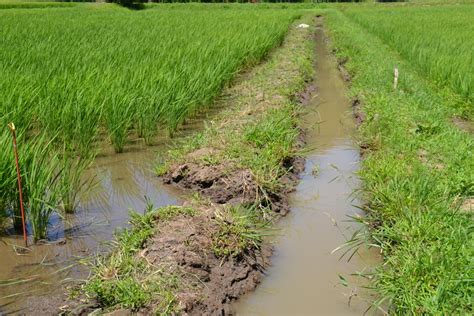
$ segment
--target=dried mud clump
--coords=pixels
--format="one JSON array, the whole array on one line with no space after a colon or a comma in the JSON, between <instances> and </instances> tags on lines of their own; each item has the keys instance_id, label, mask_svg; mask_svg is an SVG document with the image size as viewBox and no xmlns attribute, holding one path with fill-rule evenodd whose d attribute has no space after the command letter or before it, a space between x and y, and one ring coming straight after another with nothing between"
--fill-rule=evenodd
<instances>
[{"instance_id":1,"label":"dried mud clump","mask_svg":"<svg viewBox=\"0 0 474 316\"><path fill-rule=\"evenodd\" d=\"M230 304L239 297L253 290L262 279L265 268L269 265L272 250L271 245L264 243L258 247L246 249L243 254L226 256L216 255L214 241L220 229L216 214L223 213L230 207L238 207L242 205L257 206L253 211L258 212L263 208L272 210L274 214L285 215L289 210L287 194L294 189L300 174L304 169L304 159L300 157L290 157L282 161L281 167L286 173L279 179L280 189L275 192L266 191L261 188L250 170L236 167L230 162L222 161L218 164L210 165L200 162L210 149L198 149L187 155L187 162L171 166L163 178L164 182L190 192L196 192L208 202L203 204L195 217L181 217L165 223L161 223L157 228L157 233L148 244L146 252L146 260L154 265L165 266L168 271L176 271L184 281L185 286L176 296L179 313L185 315L231 315ZM303 145L303 134L300 139L296 140L297 144ZM216 148L212 151L216 155Z\"/></svg>"},{"instance_id":2,"label":"dried mud clump","mask_svg":"<svg viewBox=\"0 0 474 316\"><path fill-rule=\"evenodd\" d=\"M258 193L258 188L251 173L247 170L239 170L227 171L225 165L209 166L204 166L194 163L186 163L174 167L164 178L165 183L178 185L183 188L198 192L212 201L219 204L223 204L228 203L233 204L244 203L249 204L256 201Z\"/></svg>"},{"instance_id":3,"label":"dried mud clump","mask_svg":"<svg viewBox=\"0 0 474 316\"><path fill-rule=\"evenodd\" d=\"M191 162L181 164L171 167L167 174L163 177L163 181L168 184L172 184L184 189L200 193L200 195L218 204L223 204L236 205L243 204L247 205L256 204L267 206L272 210L283 215L287 213L289 209L288 202L286 198L286 194L292 191L298 180L298 174L304 170L304 159L300 157L293 157L283 161L283 168L288 171L280 180L282 189L278 192L266 192L256 183L255 179L250 170L234 168L229 164L222 164L209 166Z\"/></svg>"}]
</instances>

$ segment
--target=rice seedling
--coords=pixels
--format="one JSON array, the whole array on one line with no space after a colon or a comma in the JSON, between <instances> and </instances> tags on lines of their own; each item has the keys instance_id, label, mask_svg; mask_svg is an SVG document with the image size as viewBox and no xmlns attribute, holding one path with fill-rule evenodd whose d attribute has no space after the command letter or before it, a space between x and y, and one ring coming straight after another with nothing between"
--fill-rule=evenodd
<instances>
[{"instance_id":1,"label":"rice seedling","mask_svg":"<svg viewBox=\"0 0 474 316\"><path fill-rule=\"evenodd\" d=\"M20 159L23 172L25 197L25 202L27 210L27 217L32 230L32 234L35 241L42 239L46 239L50 216L56 210L59 199L59 160L58 156L52 149L51 143L40 139L34 143L24 147Z\"/></svg>"},{"instance_id":2,"label":"rice seedling","mask_svg":"<svg viewBox=\"0 0 474 316\"><path fill-rule=\"evenodd\" d=\"M58 184L60 192L62 208L65 213L73 213L76 208L79 201L79 196L85 193L92 188L94 178L86 179L83 178L83 174L92 163L94 157L93 155L87 156L76 156L65 151L59 159L59 164L61 172L59 179L59 184Z\"/></svg>"}]
</instances>

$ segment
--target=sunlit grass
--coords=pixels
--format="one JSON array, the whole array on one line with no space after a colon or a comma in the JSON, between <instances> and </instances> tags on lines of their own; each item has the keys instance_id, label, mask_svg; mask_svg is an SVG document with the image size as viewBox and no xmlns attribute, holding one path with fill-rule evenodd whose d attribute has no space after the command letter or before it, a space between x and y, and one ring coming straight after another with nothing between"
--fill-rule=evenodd
<instances>
[{"instance_id":1,"label":"sunlit grass","mask_svg":"<svg viewBox=\"0 0 474 316\"><path fill-rule=\"evenodd\" d=\"M472 21L474 16L474 5L457 6L405 7L386 7L346 8L345 14L368 30L382 39L385 43L398 52L422 73L439 87L448 87L454 92L461 97L455 105L463 116L474 119L474 60L472 56L472 49L474 45L474 29Z\"/></svg>"},{"instance_id":2,"label":"sunlit grass","mask_svg":"<svg viewBox=\"0 0 474 316\"><path fill-rule=\"evenodd\" d=\"M453 51L457 49L449 38L440 45L434 35L442 38L451 31L437 33L426 27L425 32L417 34L415 28L402 35L396 31L412 24L410 19L398 20L399 12L393 12L393 17L387 11L369 15L365 8L359 12L355 9L348 15L356 20L381 21L368 26L369 31L358 25L338 11L328 13L328 27L339 58L347 60L345 65L352 77L350 94L359 98L366 117L360 128L360 143L365 150L360 176L363 181L362 190L367 216L358 219L366 224L367 231L356 235L348 244L355 246L368 242L379 247L383 257L383 263L377 269L372 284L380 296L374 305L388 307L391 314L469 314L472 310L473 284L472 263L473 245L472 214L459 210L459 202L474 196L474 165L473 154L474 144L472 135L460 130L451 122L452 116L458 114L457 101L444 91L438 89L435 76L426 77L419 60L410 55L398 54L398 47L409 47L410 41L418 41L417 46L432 39L432 43L425 44L426 63L436 60L437 52L450 46ZM453 67L461 67L457 71L468 73L470 67L461 68L466 61L465 55L452 54L450 62L431 73L452 73ZM386 42L388 23L394 23L392 36L399 38L411 36L408 42ZM402 75L397 90L393 88L393 67L398 67ZM458 37L471 41L470 28L459 30ZM459 87L457 81L447 76L444 84L454 88ZM421 14L418 8L405 14ZM463 8L459 7L455 15L462 15ZM380 39L369 33L380 34ZM436 13L430 18L438 19ZM416 18L413 23L421 23Z\"/></svg>"}]
</instances>

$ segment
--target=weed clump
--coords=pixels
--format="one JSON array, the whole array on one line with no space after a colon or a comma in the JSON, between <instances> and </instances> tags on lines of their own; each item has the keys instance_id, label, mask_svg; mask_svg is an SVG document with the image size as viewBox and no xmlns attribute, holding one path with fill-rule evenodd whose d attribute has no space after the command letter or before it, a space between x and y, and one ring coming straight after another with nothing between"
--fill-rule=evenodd
<instances>
[{"instance_id":1,"label":"weed clump","mask_svg":"<svg viewBox=\"0 0 474 316\"><path fill-rule=\"evenodd\" d=\"M269 232L269 222L262 219L261 211L254 208L245 208L241 206L239 207L231 207L223 212L216 213L216 221L219 227L212 239L212 248L217 257L224 257L241 258L246 252L251 251L259 250L264 236L267 236Z\"/></svg>"}]
</instances>

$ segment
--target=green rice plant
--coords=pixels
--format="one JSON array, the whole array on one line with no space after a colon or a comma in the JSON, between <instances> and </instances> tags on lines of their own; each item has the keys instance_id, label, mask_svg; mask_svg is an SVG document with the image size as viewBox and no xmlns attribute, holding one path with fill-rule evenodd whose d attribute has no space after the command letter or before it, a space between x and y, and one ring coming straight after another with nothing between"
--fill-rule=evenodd
<instances>
[{"instance_id":1,"label":"green rice plant","mask_svg":"<svg viewBox=\"0 0 474 316\"><path fill-rule=\"evenodd\" d=\"M43 239L47 237L47 230L51 214L56 210L59 197L59 192L58 182L60 170L58 158L51 141L46 141L45 136L39 137L30 142L25 142L26 137L24 132L19 130L17 141L19 154L19 162L22 181L23 194L27 219L31 227L33 236L35 240ZM2 169L0 186L1 190L0 200L3 208L2 213L6 214L12 217L14 228L21 231L21 220L17 177L11 136L6 132L2 132L0 139L1 154L0 159Z\"/></svg>"},{"instance_id":2,"label":"green rice plant","mask_svg":"<svg viewBox=\"0 0 474 316\"><path fill-rule=\"evenodd\" d=\"M69 152L64 152L59 159L59 164L61 172L58 185L60 192L62 208L65 213L73 213L78 205L80 195L85 193L92 188L95 180L94 178L84 179L84 173L91 165L93 163L94 155L84 156L77 156Z\"/></svg>"},{"instance_id":3,"label":"green rice plant","mask_svg":"<svg viewBox=\"0 0 474 316\"><path fill-rule=\"evenodd\" d=\"M82 90L76 90L63 86L54 87L63 91L68 91L64 94L52 94L39 100L37 115L41 123L41 129L48 134L50 138L55 140L54 142L61 151L72 152L83 157L89 155L93 156L95 141L96 143L103 112L103 105L96 96L91 100L85 99L85 92ZM62 105L60 108L55 108L49 105L58 103Z\"/></svg>"},{"instance_id":4,"label":"green rice plant","mask_svg":"<svg viewBox=\"0 0 474 316\"><path fill-rule=\"evenodd\" d=\"M200 111L217 95L225 83L232 79L238 70L261 59L274 46L281 42L289 24L298 15L293 11L271 10L244 10L238 12L216 8L198 11L169 9L132 12L111 6L106 10L91 10L92 7L78 7L73 10L42 10L42 15L32 11L6 11L1 13L2 45L10 48L1 50L1 59L14 61L0 65L6 75L0 81L2 103L12 104L22 102L22 111L28 108L39 109L40 116L33 117L32 123L37 119L40 126L51 126L50 118L57 117L57 130L68 129L69 122L61 122L59 112L64 107L85 105L104 109L102 119L117 152L122 150L132 122L147 143L152 143L151 138L164 129L173 132L187 117ZM21 87L36 87L33 94L23 92ZM18 28L18 19L22 20L22 27ZM56 56L61 56L61 62L56 62ZM20 48L20 42L29 49ZM183 19L192 24L182 24ZM33 97L35 103L30 107Z\"/></svg>"},{"instance_id":5,"label":"green rice plant","mask_svg":"<svg viewBox=\"0 0 474 316\"><path fill-rule=\"evenodd\" d=\"M21 230L21 215L13 212L18 209L14 206L18 203L16 172L15 171L15 164L13 156L13 149L12 140L7 130L4 130L0 135L0 204L1 208L0 222L4 222L11 216L16 229Z\"/></svg>"},{"instance_id":6,"label":"green rice plant","mask_svg":"<svg viewBox=\"0 0 474 316\"><path fill-rule=\"evenodd\" d=\"M0 10L0 124L5 125L12 121L21 128L22 133L19 145L22 150L26 197L36 240L46 236L47 220L60 203L65 211L72 211L76 206L79 194L90 185L83 182L82 176L106 139L110 140L116 152L123 152L130 134L136 133L150 145L158 134L167 132L171 134L189 117L205 110L225 85L233 79L236 73L264 58L269 50L281 42L290 24L299 15L296 11L267 8L260 10L248 10L249 6L235 6L236 10L228 10L223 6L197 6L200 10L192 10L188 7L163 6L137 12L133 12L111 5L78 5L73 8L33 10ZM0 203L15 220L18 206L14 175L8 150L11 143L8 134L1 132L0 146L7 149L1 154Z\"/></svg>"},{"instance_id":7,"label":"green rice plant","mask_svg":"<svg viewBox=\"0 0 474 316\"><path fill-rule=\"evenodd\" d=\"M152 145L154 137L158 134L159 130L160 108L157 101L149 99L151 100L139 100L135 118L136 124L137 133L139 137L143 138L146 145Z\"/></svg>"},{"instance_id":8,"label":"green rice plant","mask_svg":"<svg viewBox=\"0 0 474 316\"><path fill-rule=\"evenodd\" d=\"M107 129L109 133L112 144L116 153L120 153L123 152L129 130L132 126L132 120L133 116L134 104L133 100L127 100L127 98L122 99L118 96L114 96L112 100L108 102L105 111L105 118Z\"/></svg>"},{"instance_id":9,"label":"green rice plant","mask_svg":"<svg viewBox=\"0 0 474 316\"><path fill-rule=\"evenodd\" d=\"M454 104L463 117L474 119L474 108L472 104L474 100L474 60L472 56L472 48L474 44L474 29L472 21L474 14L474 7L470 5L447 5L443 6L404 7L396 6L375 8L369 5L364 8L351 8L347 7L344 11L346 15L372 33L378 36L385 43L398 52L414 66L421 73L426 76L439 87L446 87L461 97ZM401 73L402 81L405 74Z\"/></svg>"},{"instance_id":10,"label":"green rice plant","mask_svg":"<svg viewBox=\"0 0 474 316\"><path fill-rule=\"evenodd\" d=\"M22 175L24 192L25 206L27 219L31 227L33 237L35 241L47 238L47 231L52 213L56 211L60 197L59 176L59 160L58 155L54 152L50 141L45 141L44 138L40 138L33 143L29 143L27 146L23 146L20 152L20 167L23 173Z\"/></svg>"}]
</instances>

